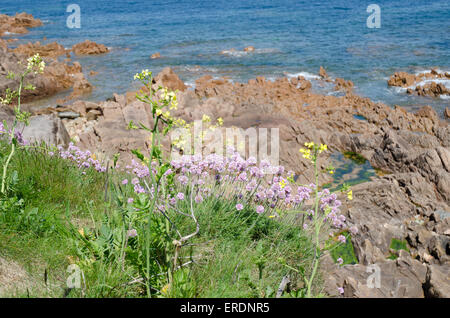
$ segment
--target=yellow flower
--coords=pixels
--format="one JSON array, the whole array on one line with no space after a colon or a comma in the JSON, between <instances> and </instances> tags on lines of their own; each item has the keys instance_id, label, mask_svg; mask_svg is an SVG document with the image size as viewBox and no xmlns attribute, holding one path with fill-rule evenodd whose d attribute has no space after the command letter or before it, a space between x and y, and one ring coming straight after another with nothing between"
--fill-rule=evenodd
<instances>
[{"instance_id":1,"label":"yellow flower","mask_svg":"<svg viewBox=\"0 0 450 318\"><path fill-rule=\"evenodd\" d=\"M327 150L327 145L325 144L321 144L319 148L319 153L320 153Z\"/></svg>"},{"instance_id":2,"label":"yellow flower","mask_svg":"<svg viewBox=\"0 0 450 318\"><path fill-rule=\"evenodd\" d=\"M311 160L311 150L302 148L298 151L303 154L303 158Z\"/></svg>"},{"instance_id":3,"label":"yellow flower","mask_svg":"<svg viewBox=\"0 0 450 318\"><path fill-rule=\"evenodd\" d=\"M350 190L349 192L348 190L347 196L349 200L352 200L353 199L352 190Z\"/></svg>"},{"instance_id":4,"label":"yellow flower","mask_svg":"<svg viewBox=\"0 0 450 318\"><path fill-rule=\"evenodd\" d=\"M162 110L160 109L156 109L156 112L155 112L157 116L161 116L162 114Z\"/></svg>"},{"instance_id":5,"label":"yellow flower","mask_svg":"<svg viewBox=\"0 0 450 318\"><path fill-rule=\"evenodd\" d=\"M218 125L221 126L222 126L224 122L222 118L220 116L217 120Z\"/></svg>"},{"instance_id":6,"label":"yellow flower","mask_svg":"<svg viewBox=\"0 0 450 318\"><path fill-rule=\"evenodd\" d=\"M279 183L279 184L282 190L286 185L286 182L283 180L282 179Z\"/></svg>"},{"instance_id":7,"label":"yellow flower","mask_svg":"<svg viewBox=\"0 0 450 318\"><path fill-rule=\"evenodd\" d=\"M211 120L211 119L208 115L204 114L202 118L202 120L204 123L212 121Z\"/></svg>"},{"instance_id":8,"label":"yellow flower","mask_svg":"<svg viewBox=\"0 0 450 318\"><path fill-rule=\"evenodd\" d=\"M304 144L307 148L312 149L314 146L314 142L308 142L310 143L307 142Z\"/></svg>"},{"instance_id":9,"label":"yellow flower","mask_svg":"<svg viewBox=\"0 0 450 318\"><path fill-rule=\"evenodd\" d=\"M97 155L93 154L91 155L92 159L96 160L96 156Z\"/></svg>"},{"instance_id":10,"label":"yellow flower","mask_svg":"<svg viewBox=\"0 0 450 318\"><path fill-rule=\"evenodd\" d=\"M274 215L270 215L269 218L274 218L275 216Z\"/></svg>"},{"instance_id":11,"label":"yellow flower","mask_svg":"<svg viewBox=\"0 0 450 318\"><path fill-rule=\"evenodd\" d=\"M166 296L167 296L167 293L170 287L170 284L165 285L161 290L161 293Z\"/></svg>"},{"instance_id":12,"label":"yellow flower","mask_svg":"<svg viewBox=\"0 0 450 318\"><path fill-rule=\"evenodd\" d=\"M85 233L83 228L80 228L78 231L81 236L84 237L85 237Z\"/></svg>"},{"instance_id":13,"label":"yellow flower","mask_svg":"<svg viewBox=\"0 0 450 318\"><path fill-rule=\"evenodd\" d=\"M171 115L169 111L165 111L167 112L163 113L163 117L167 118L165 119L170 119L171 116L169 115Z\"/></svg>"},{"instance_id":14,"label":"yellow flower","mask_svg":"<svg viewBox=\"0 0 450 318\"><path fill-rule=\"evenodd\" d=\"M334 174L334 171L332 170L329 171L330 174Z\"/></svg>"}]
</instances>

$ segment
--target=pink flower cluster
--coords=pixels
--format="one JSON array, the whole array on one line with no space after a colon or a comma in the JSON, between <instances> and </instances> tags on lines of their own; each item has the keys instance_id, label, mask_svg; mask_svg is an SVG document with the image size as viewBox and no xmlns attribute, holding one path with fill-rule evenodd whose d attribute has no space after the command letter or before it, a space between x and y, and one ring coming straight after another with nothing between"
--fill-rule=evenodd
<instances>
[{"instance_id":1,"label":"pink flower cluster","mask_svg":"<svg viewBox=\"0 0 450 318\"><path fill-rule=\"evenodd\" d=\"M297 186L290 181L294 173L290 171L286 174L283 166L272 166L268 161L262 161L259 166L255 158L243 159L238 152L233 152L230 156L224 157L213 153L203 158L199 155L185 156L171 162L173 168L178 174L176 179L180 188L193 185L197 188L196 202L200 202L210 195L214 194L218 197L223 197L238 200L235 209L239 211L247 206L260 214L264 213L275 214L277 209L293 210L299 209L304 205L312 205L313 203L311 199L315 192L316 187L314 184ZM345 226L345 217L340 212L341 203L337 198L336 194L330 194L329 189L318 192L321 212L327 215L326 219L330 220L332 226L342 230ZM310 219L314 215L314 211L309 210Z\"/></svg>"},{"instance_id":2,"label":"pink flower cluster","mask_svg":"<svg viewBox=\"0 0 450 318\"><path fill-rule=\"evenodd\" d=\"M20 146L24 146L28 144L28 140L27 142L23 137L22 133L20 131L16 130L14 133L14 136ZM3 123L1 121L0 124L0 135L6 134L7 132L10 136L11 134L11 128L8 132L5 128ZM12 140L8 141L11 143Z\"/></svg>"},{"instance_id":3,"label":"pink flower cluster","mask_svg":"<svg viewBox=\"0 0 450 318\"><path fill-rule=\"evenodd\" d=\"M67 150L64 150L63 146L58 146L59 155L61 158L69 160L77 164L79 169L86 169L92 167L99 172L105 172L107 167L102 166L99 160L93 158L91 151L83 151L77 147L71 142Z\"/></svg>"}]
</instances>

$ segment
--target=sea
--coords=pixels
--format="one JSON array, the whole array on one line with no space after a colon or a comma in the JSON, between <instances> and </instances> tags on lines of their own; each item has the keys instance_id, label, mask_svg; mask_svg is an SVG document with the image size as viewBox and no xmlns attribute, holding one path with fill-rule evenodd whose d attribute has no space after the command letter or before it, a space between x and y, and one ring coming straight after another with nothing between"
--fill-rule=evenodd
<instances>
[{"instance_id":1,"label":"sea","mask_svg":"<svg viewBox=\"0 0 450 318\"><path fill-rule=\"evenodd\" d=\"M20 38L12 46L31 41L39 41L43 44L56 41L68 48L87 39L106 45L111 50L108 54L73 58L81 63L88 79L96 88L86 99L94 101L104 100L116 93L122 93L137 88L137 83L133 81L134 74L144 69L157 73L169 65L187 85L194 87L196 79L204 75L226 77L235 82L245 82L257 76L263 76L270 80L301 75L312 81L314 90L324 94L340 94L328 86L317 85L319 67L323 66L332 78L339 77L354 81L356 93L391 106L399 105L413 111L425 105L430 105L442 116L444 108L450 106L449 95L435 98L407 95L404 89L387 86L387 79L396 71L415 73L429 71L433 68L443 72L450 71L450 1L446 0L372 0L368 1L354 0L321 1L311 0L196 0L158 1L138 0L132 1L104 0L0 0L0 13L11 15L24 11L42 20L45 25L30 30L26 35L11 34L6 37ZM345 158L338 158L336 162L352 167L343 170L343 174L361 170ZM79 10L79 28L73 26L73 10L74 4ZM43 106L52 106L57 97L38 102ZM246 46L256 47L254 52L242 52ZM162 55L160 59L149 58L157 51ZM365 167L363 173L374 174L369 167ZM96 76L88 75L91 70L98 72ZM449 89L450 81L442 81Z\"/></svg>"}]
</instances>

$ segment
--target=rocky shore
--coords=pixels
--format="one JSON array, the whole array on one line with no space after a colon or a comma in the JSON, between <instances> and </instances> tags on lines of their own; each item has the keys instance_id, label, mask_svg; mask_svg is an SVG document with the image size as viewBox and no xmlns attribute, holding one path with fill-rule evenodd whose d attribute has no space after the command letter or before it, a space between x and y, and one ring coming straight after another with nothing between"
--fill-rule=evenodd
<instances>
[{"instance_id":1,"label":"rocky shore","mask_svg":"<svg viewBox=\"0 0 450 318\"><path fill-rule=\"evenodd\" d=\"M21 34L28 33L30 28L38 27L43 25L41 19L36 19L30 14L23 12L17 14L14 16L9 16L4 14L0 14L0 36L7 34Z\"/></svg>"},{"instance_id":2,"label":"rocky shore","mask_svg":"<svg viewBox=\"0 0 450 318\"><path fill-rule=\"evenodd\" d=\"M407 94L415 94L421 96L438 97L442 95L450 95L450 90L440 80L450 80L450 73L446 72L440 72L433 68L430 72L425 72L417 74L412 74L404 72L398 72L394 74L389 78L388 83L389 86L394 86L398 87L405 88Z\"/></svg>"},{"instance_id":3,"label":"rocky shore","mask_svg":"<svg viewBox=\"0 0 450 318\"><path fill-rule=\"evenodd\" d=\"M224 79L201 78L197 80L195 90L188 90L177 76L168 68L156 77L155 83L178 90L179 109L173 114L188 121L199 120L205 113L214 120L221 117L227 127L280 127L280 163L298 173L301 182L309 182L311 175L309 164L298 151L304 142L312 140L318 143L326 143L334 152L351 152L360 154L385 175L353 187L354 200L346 211L347 220L359 230L352 239L358 264L339 267L329 258L323 260L322 270L327 294L338 296L337 288L344 285L345 297L450 297L450 133L448 121L441 120L433 109L427 105L414 114L400 107L392 108L348 92L344 97L326 96L312 93L304 78L283 78L273 82L258 78L247 83L232 83ZM97 149L109 157L119 151L127 161L130 149L147 147L148 135L141 131L125 129L129 121L149 123L151 116L143 103L135 99L133 92L126 95L115 95L109 100L99 104L77 101L70 108L82 116L75 120L64 120L71 136L87 149ZM381 269L381 288L369 289L366 283L368 266L376 264ZM391 247L392 240L407 241L408 251L395 251ZM336 87L342 87L341 80L336 80ZM393 253L396 259L389 259Z\"/></svg>"},{"instance_id":4,"label":"rocky shore","mask_svg":"<svg viewBox=\"0 0 450 318\"><path fill-rule=\"evenodd\" d=\"M200 120L205 113L214 121L222 117L225 127L280 128L280 163L296 173L300 182L309 182L312 176L310 164L298 151L306 142L326 143L332 152L351 152L366 158L375 169L383 172L371 181L352 186L354 199L344 212L348 222L359 230L351 237L358 264L339 266L328 256L322 260L322 274L326 294L339 297L338 287L344 287L344 297L450 297L450 124L428 105L413 113L399 106L391 107L354 94L352 82L339 78L332 81L323 67L318 73L322 81L332 83L344 96L321 95L313 92L311 83L303 77L283 78L271 81L258 77L245 83L234 83L225 78L217 79L207 76L197 79L194 89L189 89L169 67L155 77L155 84L177 91L178 109L172 114L189 122ZM38 127L47 127L45 137L38 138L66 145L71 137L79 147L95 151L104 158L110 158L118 152L123 162L131 161L131 149L147 149L149 134L139 130L127 130L129 121L150 125L152 117L146 104L136 100L135 91L122 95L115 94L109 99L99 103L77 100L69 105L49 108L38 113L34 118L38 123L27 128L29 138L37 135ZM43 46L39 43L23 45L11 51L4 42L0 47L0 93L8 87L13 88L17 83L11 80L3 80L8 71L19 71L18 61L37 52L46 57L48 65L43 77L30 76L29 81L38 88L24 97L31 100L73 87L73 94L81 94L93 88L84 77L80 63L61 63L55 58L68 53L55 42ZM434 96L450 93L442 84L433 82L410 88L425 80L450 78L449 73L430 72L417 75L402 72L393 74L387 85L407 88L407 93ZM94 54L107 53L107 48L86 43L72 48L75 54ZM366 282L375 264L380 270L381 285L372 289ZM394 241L405 242L405 249L392 248ZM10 110L2 109L1 119L12 117ZM15 22L8 22L9 29L18 27ZM32 27L38 22L26 22ZM326 168L326 162L322 161L321 168ZM163 141L168 148L169 140ZM23 20L29 16L18 16Z\"/></svg>"}]
</instances>

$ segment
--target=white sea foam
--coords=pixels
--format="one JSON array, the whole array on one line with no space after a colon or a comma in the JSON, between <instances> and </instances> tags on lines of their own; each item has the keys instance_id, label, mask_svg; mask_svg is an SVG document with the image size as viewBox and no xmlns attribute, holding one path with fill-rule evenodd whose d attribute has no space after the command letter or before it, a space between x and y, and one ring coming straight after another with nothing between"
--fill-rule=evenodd
<instances>
[{"instance_id":1,"label":"white sea foam","mask_svg":"<svg viewBox=\"0 0 450 318\"><path fill-rule=\"evenodd\" d=\"M249 56L253 54L269 54L278 53L282 52L278 49L274 48L258 48L252 51L234 50L235 49L225 50L221 51L221 54L230 56L237 57Z\"/></svg>"},{"instance_id":2,"label":"white sea foam","mask_svg":"<svg viewBox=\"0 0 450 318\"><path fill-rule=\"evenodd\" d=\"M321 79L321 77L317 75L307 72L300 72L298 73L293 74L291 73L286 73L286 76L289 78L295 78L299 76L303 76L306 80L317 80Z\"/></svg>"},{"instance_id":3,"label":"white sea foam","mask_svg":"<svg viewBox=\"0 0 450 318\"><path fill-rule=\"evenodd\" d=\"M444 100L449 100L450 99L450 95L447 95L443 94L445 95L440 95L440 98Z\"/></svg>"},{"instance_id":4,"label":"white sea foam","mask_svg":"<svg viewBox=\"0 0 450 318\"><path fill-rule=\"evenodd\" d=\"M409 88L415 89L416 86L423 86L429 83L430 83L434 82L438 84L442 84L448 89L450 89L450 79L428 79L421 81L417 83L410 87Z\"/></svg>"},{"instance_id":5,"label":"white sea foam","mask_svg":"<svg viewBox=\"0 0 450 318\"><path fill-rule=\"evenodd\" d=\"M416 76L422 74L431 73L432 70L431 69L427 69L425 70L417 71L415 74ZM439 69L433 69L439 74L445 74L447 71Z\"/></svg>"}]
</instances>

